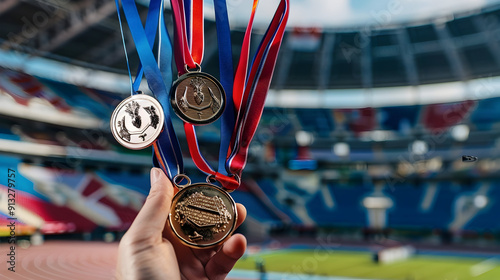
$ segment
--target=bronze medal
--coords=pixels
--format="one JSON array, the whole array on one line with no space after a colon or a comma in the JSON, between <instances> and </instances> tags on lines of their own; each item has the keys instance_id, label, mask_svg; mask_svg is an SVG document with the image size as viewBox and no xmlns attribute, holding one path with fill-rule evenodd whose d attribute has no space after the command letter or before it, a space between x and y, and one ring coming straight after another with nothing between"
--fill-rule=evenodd
<instances>
[{"instance_id":1,"label":"bronze medal","mask_svg":"<svg viewBox=\"0 0 500 280\"><path fill-rule=\"evenodd\" d=\"M195 248L209 248L223 243L231 234L235 230L237 218L237 214L235 202L228 193L219 187L208 183L197 183L181 188L179 192L174 196L169 216L169 222L172 229L176 236L186 245Z\"/></svg>"},{"instance_id":2,"label":"bronze medal","mask_svg":"<svg viewBox=\"0 0 500 280\"><path fill-rule=\"evenodd\" d=\"M143 149L152 145L162 131L164 120L164 114L160 103L154 98L145 94L135 94L122 101L115 109L112 114L110 122L111 131L115 139L124 147L135 150Z\"/></svg>"},{"instance_id":3,"label":"bronze medal","mask_svg":"<svg viewBox=\"0 0 500 280\"><path fill-rule=\"evenodd\" d=\"M174 111L183 121L197 125L209 124L217 120L222 115L225 104L225 93L221 84L215 78L208 74L196 71L194 72L189 72L179 77L174 83L171 90L170 97L171 105Z\"/></svg>"}]
</instances>

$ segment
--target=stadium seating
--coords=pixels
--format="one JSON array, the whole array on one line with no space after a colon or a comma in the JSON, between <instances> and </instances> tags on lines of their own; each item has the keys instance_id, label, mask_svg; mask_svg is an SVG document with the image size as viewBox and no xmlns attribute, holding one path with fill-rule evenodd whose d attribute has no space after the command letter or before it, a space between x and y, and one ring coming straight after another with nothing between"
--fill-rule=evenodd
<instances>
[{"instance_id":1,"label":"stadium seating","mask_svg":"<svg viewBox=\"0 0 500 280\"><path fill-rule=\"evenodd\" d=\"M319 139L326 139L336 132L347 133L348 139L364 141L364 133L376 130L388 131L397 139L405 139L425 128L429 133L446 130L457 124L464 123L469 124L472 132L489 130L497 126L500 119L500 98L490 98L477 101L465 101L456 103L351 109L308 109L300 108L290 109L297 121L290 119L289 114L278 108L269 107L264 110L261 126L267 129L260 140L267 141L275 137L290 137L294 131L303 130L310 132ZM333 205L327 205L320 190L311 194L292 184L288 183L278 186L270 179L260 179L256 182L271 202L295 224L308 224L310 218L319 226L365 227L367 223L367 211L361 202L373 189L359 186L344 186L333 183L326 186L332 197ZM122 97L113 93L81 87L34 77L7 69L1 69L8 79L0 79L0 88L17 102L26 105L33 98L43 99L53 105L52 110L71 112L80 110L87 111L106 123L114 107ZM449 183L439 183L431 205L426 209L422 209L422 200L428 187L427 183L415 187L409 182L397 184L384 189L385 194L394 200L394 205L388 212L388 226L392 228L413 228L446 229L453 219L453 208L456 199L464 190ZM18 128L14 131L9 123L3 122L0 128L0 139L22 141L66 147L75 146L85 149L106 151L110 150L125 154L131 153L110 141L81 141L86 136L72 128L59 128L66 134L63 138L45 129L41 130ZM116 173L97 171L94 175L98 186L102 182L134 192L136 201L139 194L143 197L149 192L149 180L147 175L133 175L122 171ZM21 186L21 204L28 200L38 206L30 210L45 208L43 217L46 221L62 219L59 212L63 207L38 190L29 179L21 177L26 183ZM235 200L244 204L250 209L249 215L264 223L276 224L283 222L258 194L246 190L233 193ZM499 208L500 194L496 186L488 194L489 204L464 226L464 230L498 230L499 226L491 222ZM117 216L121 225L113 227L122 228L131 221L137 210L137 205L131 208L120 204L130 198L130 193L116 190L115 196L122 195L121 200L103 199L99 202L115 211L126 214ZM198 133L201 141L217 143L220 126L216 125L208 127L200 127ZM89 220L74 210L63 208L77 221L77 229L90 230L100 223ZM370 149L354 149L349 156L352 161L375 160L374 151ZM85 174L63 175L60 183L75 187ZM21 162L14 158L2 157L4 166L17 166ZM275 151L278 162L288 158L286 150ZM305 205L306 213L302 213L297 205ZM313 150L311 154L312 159L321 154ZM174 117L174 123L179 127L179 120ZM141 154L148 158L149 150ZM215 155L207 155L210 160L215 159ZM103 135L106 140L111 135ZM336 158L330 154L326 157Z\"/></svg>"},{"instance_id":2,"label":"stadium seating","mask_svg":"<svg viewBox=\"0 0 500 280\"><path fill-rule=\"evenodd\" d=\"M497 232L500 228L500 223L498 223L498 214L500 210L500 185L496 182L492 184L493 186L488 194L488 201L486 207L481 210L470 222L465 225L464 229L469 230L483 232L483 231L490 232Z\"/></svg>"},{"instance_id":3,"label":"stadium seating","mask_svg":"<svg viewBox=\"0 0 500 280\"><path fill-rule=\"evenodd\" d=\"M263 223L270 224L278 224L281 222L272 212L268 210L266 206L254 195L247 191L242 191L238 190L238 191L232 193L231 195L236 203L242 203L247 209L249 215L256 220Z\"/></svg>"},{"instance_id":4,"label":"stadium seating","mask_svg":"<svg viewBox=\"0 0 500 280\"><path fill-rule=\"evenodd\" d=\"M453 201L457 193L454 193L448 184L441 184L436 190L428 209L423 209L422 205L425 193L426 186L416 186L405 184L400 184L392 187L386 190L386 194L393 198L395 204L388 214L388 222L390 227L413 228L442 229L447 228L452 218L452 213Z\"/></svg>"},{"instance_id":5,"label":"stadium seating","mask_svg":"<svg viewBox=\"0 0 500 280\"><path fill-rule=\"evenodd\" d=\"M319 138L327 138L335 131L346 131L351 133L351 137L359 137L361 132L379 129L390 131L401 137L406 136L424 127L430 130L443 130L460 123L472 124L471 129L484 130L490 128L498 122L497 109L500 98L490 98L477 101L467 101L454 103L404 106L393 106L389 107L333 110L321 109L308 109L298 108L292 109L294 114L297 118L298 122L288 119L288 115L278 112L281 109L269 107L265 109L261 125L265 127L271 126L272 132L279 136L286 136L288 131L303 130L311 132ZM15 100L23 104L27 104L28 100L35 98L43 99L54 105L54 110L72 111L77 110L82 110L95 115L103 121L107 121L115 105L124 98L117 94L100 90L90 89L30 76L2 68L2 72L17 77L14 81L7 79L0 80L0 87L6 94L10 94ZM216 139L216 132L212 129L219 129L218 124L210 128L213 133L206 133L205 138L209 141ZM30 87L34 83L36 92L31 95L23 92L27 82ZM64 99L64 103L55 101ZM443 115L447 119L440 120ZM174 121L178 123L178 119L174 117Z\"/></svg>"}]
</instances>

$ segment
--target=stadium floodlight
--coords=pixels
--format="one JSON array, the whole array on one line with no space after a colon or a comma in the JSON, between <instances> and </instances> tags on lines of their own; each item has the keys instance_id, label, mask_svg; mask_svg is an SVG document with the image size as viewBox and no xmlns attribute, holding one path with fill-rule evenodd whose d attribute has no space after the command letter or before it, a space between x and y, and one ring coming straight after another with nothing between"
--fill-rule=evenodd
<instances>
[{"instance_id":1,"label":"stadium floodlight","mask_svg":"<svg viewBox=\"0 0 500 280\"><path fill-rule=\"evenodd\" d=\"M349 155L350 153L350 145L344 142L337 142L339 143L335 143L332 148L334 154L338 156L339 157L345 157Z\"/></svg>"},{"instance_id":2,"label":"stadium floodlight","mask_svg":"<svg viewBox=\"0 0 500 280\"><path fill-rule=\"evenodd\" d=\"M368 209L387 209L392 207L393 206L393 202L390 198L382 196L368 196L363 199L363 206Z\"/></svg>"},{"instance_id":3,"label":"stadium floodlight","mask_svg":"<svg viewBox=\"0 0 500 280\"><path fill-rule=\"evenodd\" d=\"M474 206L478 208L484 208L488 203L488 198L484 195L477 195L476 197L475 195L473 202L474 202Z\"/></svg>"},{"instance_id":4,"label":"stadium floodlight","mask_svg":"<svg viewBox=\"0 0 500 280\"><path fill-rule=\"evenodd\" d=\"M370 228L375 229L382 229L386 228L387 224L387 210L393 206L393 202L392 199L386 196L379 192L380 193L375 193L371 195L364 198L362 202L363 206L367 209L368 219L368 224Z\"/></svg>"},{"instance_id":5,"label":"stadium floodlight","mask_svg":"<svg viewBox=\"0 0 500 280\"><path fill-rule=\"evenodd\" d=\"M391 131L381 130L374 130L372 131L371 132L371 137L373 141L380 142L388 140L392 138L393 138L392 132Z\"/></svg>"},{"instance_id":6,"label":"stadium floodlight","mask_svg":"<svg viewBox=\"0 0 500 280\"><path fill-rule=\"evenodd\" d=\"M426 166L427 170L435 172L439 171L442 167L443 163L441 158L439 157L434 157L426 162Z\"/></svg>"},{"instance_id":7,"label":"stadium floodlight","mask_svg":"<svg viewBox=\"0 0 500 280\"><path fill-rule=\"evenodd\" d=\"M464 124L460 124L455 126L451 129L451 134L452 138L456 141L462 142L467 140L469 136L470 129L468 125Z\"/></svg>"},{"instance_id":8,"label":"stadium floodlight","mask_svg":"<svg viewBox=\"0 0 500 280\"><path fill-rule=\"evenodd\" d=\"M411 145L410 150L413 154L418 155L423 155L427 153L429 148L428 144L425 141L421 140L415 140Z\"/></svg>"},{"instance_id":9,"label":"stadium floodlight","mask_svg":"<svg viewBox=\"0 0 500 280\"><path fill-rule=\"evenodd\" d=\"M314 139L313 135L309 132L301 130L299 131L297 131L295 135L296 143L300 146L309 146L313 143Z\"/></svg>"}]
</instances>

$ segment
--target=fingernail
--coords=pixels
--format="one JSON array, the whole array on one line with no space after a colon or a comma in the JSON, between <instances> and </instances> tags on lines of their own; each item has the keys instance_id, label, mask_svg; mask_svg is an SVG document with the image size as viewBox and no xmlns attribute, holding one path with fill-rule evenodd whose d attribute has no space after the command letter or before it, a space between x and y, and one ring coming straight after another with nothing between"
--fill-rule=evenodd
<instances>
[{"instance_id":1,"label":"fingernail","mask_svg":"<svg viewBox=\"0 0 500 280\"><path fill-rule=\"evenodd\" d=\"M151 171L150 175L151 179L151 185L153 185L158 181L160 180L162 170L158 168L152 168Z\"/></svg>"}]
</instances>

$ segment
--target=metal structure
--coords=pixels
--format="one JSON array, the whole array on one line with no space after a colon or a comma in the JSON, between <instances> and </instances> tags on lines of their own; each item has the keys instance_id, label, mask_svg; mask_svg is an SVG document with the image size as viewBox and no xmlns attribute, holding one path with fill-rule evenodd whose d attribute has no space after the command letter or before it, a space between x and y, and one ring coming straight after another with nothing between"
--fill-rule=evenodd
<instances>
[{"instance_id":1,"label":"metal structure","mask_svg":"<svg viewBox=\"0 0 500 280\"><path fill-rule=\"evenodd\" d=\"M344 29L313 29L319 34L317 45L313 47L300 46L300 37L307 34L307 30L302 32L290 29L283 47L273 86L278 89L289 88L322 89L341 88L364 88L423 84L450 81L459 81L489 75L498 75L500 71L499 43L496 35L500 30L500 7L494 6L472 13L456 14L444 19L438 19L428 22L415 22L397 26L385 25ZM46 56L76 64L124 72L125 67L124 56L114 2L101 0L89 1L52 0L48 1L19 1L5 0L0 2L0 36L2 48L18 50L40 56ZM216 54L214 45L208 44L204 68L216 68ZM134 49L130 34L126 33L126 39L129 53L135 66ZM215 24L208 23L206 27L207 38L215 37ZM146 17L146 7L139 5L142 18ZM235 38L240 38L242 30L233 31ZM235 49L241 43L234 39Z\"/></svg>"}]
</instances>

